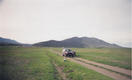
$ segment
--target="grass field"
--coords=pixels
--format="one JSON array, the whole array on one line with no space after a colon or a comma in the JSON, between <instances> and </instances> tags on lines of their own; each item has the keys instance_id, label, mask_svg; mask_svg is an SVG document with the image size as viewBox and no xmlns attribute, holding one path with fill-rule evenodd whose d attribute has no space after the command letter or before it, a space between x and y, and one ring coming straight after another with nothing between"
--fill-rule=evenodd
<instances>
[{"instance_id":1,"label":"grass field","mask_svg":"<svg viewBox=\"0 0 132 80\"><path fill-rule=\"evenodd\" d=\"M0 66L1 70L0 75L2 79L0 80L62 80L62 77L58 72L55 67L54 63L59 67L63 70L62 71L66 76L67 80L114 80L110 78L92 70L86 68L76 63L69 61L64 62L63 59L63 57L53 53L49 50L54 48L30 48L12 47L0 47ZM78 52L82 50L80 49L78 50L76 49ZM77 55L81 57L80 53ZM58 50L60 50L59 48Z\"/></svg>"},{"instance_id":2,"label":"grass field","mask_svg":"<svg viewBox=\"0 0 132 80\"><path fill-rule=\"evenodd\" d=\"M131 69L131 49L129 48L95 48L97 49L93 48L72 48L73 51L74 49L77 53L77 57L83 58L88 60L97 62L110 65L112 66L116 66L127 69ZM58 48L54 48L54 50L61 52L62 49Z\"/></svg>"},{"instance_id":3,"label":"grass field","mask_svg":"<svg viewBox=\"0 0 132 80\"><path fill-rule=\"evenodd\" d=\"M52 80L59 80L56 78L58 78L55 73L56 73L56 71L52 64L51 63L51 59L47 56L45 51L44 50L40 48L41 49L33 48L11 48L6 50L0 51L3 53L1 54L0 54L4 62L3 61L1 65L4 71L3 78L5 78L5 80L45 80L43 79Z\"/></svg>"}]
</instances>

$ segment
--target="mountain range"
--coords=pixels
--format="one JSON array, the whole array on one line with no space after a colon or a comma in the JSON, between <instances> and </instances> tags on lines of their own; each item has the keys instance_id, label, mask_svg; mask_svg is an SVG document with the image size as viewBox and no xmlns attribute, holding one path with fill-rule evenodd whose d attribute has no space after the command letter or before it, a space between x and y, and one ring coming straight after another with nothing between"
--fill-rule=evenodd
<instances>
[{"instance_id":1,"label":"mountain range","mask_svg":"<svg viewBox=\"0 0 132 80\"><path fill-rule=\"evenodd\" d=\"M32 46L47 47L65 47L72 48L70 47L79 48L120 48L122 47L116 44L113 44L109 43L97 38L85 37L74 37L67 39L59 41L55 40L52 40L40 42L32 44L24 44L11 39L4 38L0 37L0 46Z\"/></svg>"},{"instance_id":2,"label":"mountain range","mask_svg":"<svg viewBox=\"0 0 132 80\"><path fill-rule=\"evenodd\" d=\"M74 37L60 41L52 40L36 43L32 45L34 46L49 47L68 47L83 48L120 48L122 47L116 44L113 44L109 43L97 38L85 37Z\"/></svg>"}]
</instances>

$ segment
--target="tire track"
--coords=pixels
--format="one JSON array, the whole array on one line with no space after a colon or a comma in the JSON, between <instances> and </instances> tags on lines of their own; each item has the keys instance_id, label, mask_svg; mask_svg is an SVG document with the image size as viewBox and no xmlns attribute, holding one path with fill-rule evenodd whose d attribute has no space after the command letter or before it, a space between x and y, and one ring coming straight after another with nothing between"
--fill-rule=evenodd
<instances>
[{"instance_id":1,"label":"tire track","mask_svg":"<svg viewBox=\"0 0 132 80\"><path fill-rule=\"evenodd\" d=\"M109 71L105 69L101 68L88 64L78 61L74 59L69 58L67 58L73 62L77 63L83 66L89 68L87 69L91 69L102 74L112 78L116 80L132 80L128 78L129 77L123 76L114 72Z\"/></svg>"},{"instance_id":2,"label":"tire track","mask_svg":"<svg viewBox=\"0 0 132 80\"><path fill-rule=\"evenodd\" d=\"M131 70L129 70L117 67L104 64L95 62L93 61L86 60L81 58L74 58L76 59L84 62L87 63L93 64L98 66L103 67L107 69L109 69L113 71L114 71L125 74L131 76Z\"/></svg>"},{"instance_id":3,"label":"tire track","mask_svg":"<svg viewBox=\"0 0 132 80\"><path fill-rule=\"evenodd\" d=\"M63 68L58 66L53 60L51 62L54 66L58 73L61 78L61 80L69 80L66 78L66 74L63 72ZM52 58L52 57L48 55L48 54L47 52L47 56L51 58ZM60 80L60 79L59 78L59 80Z\"/></svg>"},{"instance_id":4,"label":"tire track","mask_svg":"<svg viewBox=\"0 0 132 80\"><path fill-rule=\"evenodd\" d=\"M87 69L91 69L102 74L112 78L116 80L131 80L131 79L127 77L114 72L109 71L105 69L91 65L77 60L73 58L66 58L71 61L79 64L83 66L89 68ZM50 50L50 51L59 55L62 56L60 53L51 49ZM78 59L78 58L77 57L77 59ZM106 67L106 66L105 65L105 67ZM114 69L115 69L115 68L114 67Z\"/></svg>"},{"instance_id":5,"label":"tire track","mask_svg":"<svg viewBox=\"0 0 132 80\"><path fill-rule=\"evenodd\" d=\"M54 63L53 63L56 69L60 76L61 76L62 80L68 80L66 77L65 73L63 72L61 67L58 66Z\"/></svg>"}]
</instances>

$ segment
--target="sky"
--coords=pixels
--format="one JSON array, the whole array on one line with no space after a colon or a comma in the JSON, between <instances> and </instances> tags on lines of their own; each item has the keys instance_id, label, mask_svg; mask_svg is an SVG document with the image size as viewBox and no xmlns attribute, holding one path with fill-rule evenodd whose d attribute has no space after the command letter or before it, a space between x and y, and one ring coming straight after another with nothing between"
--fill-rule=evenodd
<instances>
[{"instance_id":1,"label":"sky","mask_svg":"<svg viewBox=\"0 0 132 80\"><path fill-rule=\"evenodd\" d=\"M95 37L103 40L110 43L115 43L124 46L130 46L130 43L132 43L132 37L131 33L132 31L131 24L132 22L131 17L131 11L132 5L131 7L132 1L130 0L0 0L0 37L8 38L16 40L23 43L33 43L50 40L62 40L68 38L77 36L80 37L84 37L82 36L89 37Z\"/></svg>"}]
</instances>

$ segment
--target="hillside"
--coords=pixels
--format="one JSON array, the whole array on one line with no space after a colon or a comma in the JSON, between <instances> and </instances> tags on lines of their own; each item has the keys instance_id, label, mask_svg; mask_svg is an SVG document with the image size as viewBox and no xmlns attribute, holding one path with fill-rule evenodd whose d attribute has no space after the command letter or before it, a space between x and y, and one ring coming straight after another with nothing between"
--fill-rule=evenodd
<instances>
[{"instance_id":1,"label":"hillside","mask_svg":"<svg viewBox=\"0 0 132 80\"><path fill-rule=\"evenodd\" d=\"M9 45L13 46L14 44L14 46L21 45L21 43L17 42L17 41L5 38L0 37L0 46L9 46Z\"/></svg>"},{"instance_id":2,"label":"hillside","mask_svg":"<svg viewBox=\"0 0 132 80\"><path fill-rule=\"evenodd\" d=\"M102 47L106 48L104 47L108 48L106 47L111 48L118 48L122 47L115 44L111 44L102 40L96 38L84 37L74 37L60 41L53 40L42 42L37 43L33 44L33 46L37 46L50 47L68 47L83 48L88 48L86 47L91 48L104 48Z\"/></svg>"}]
</instances>

